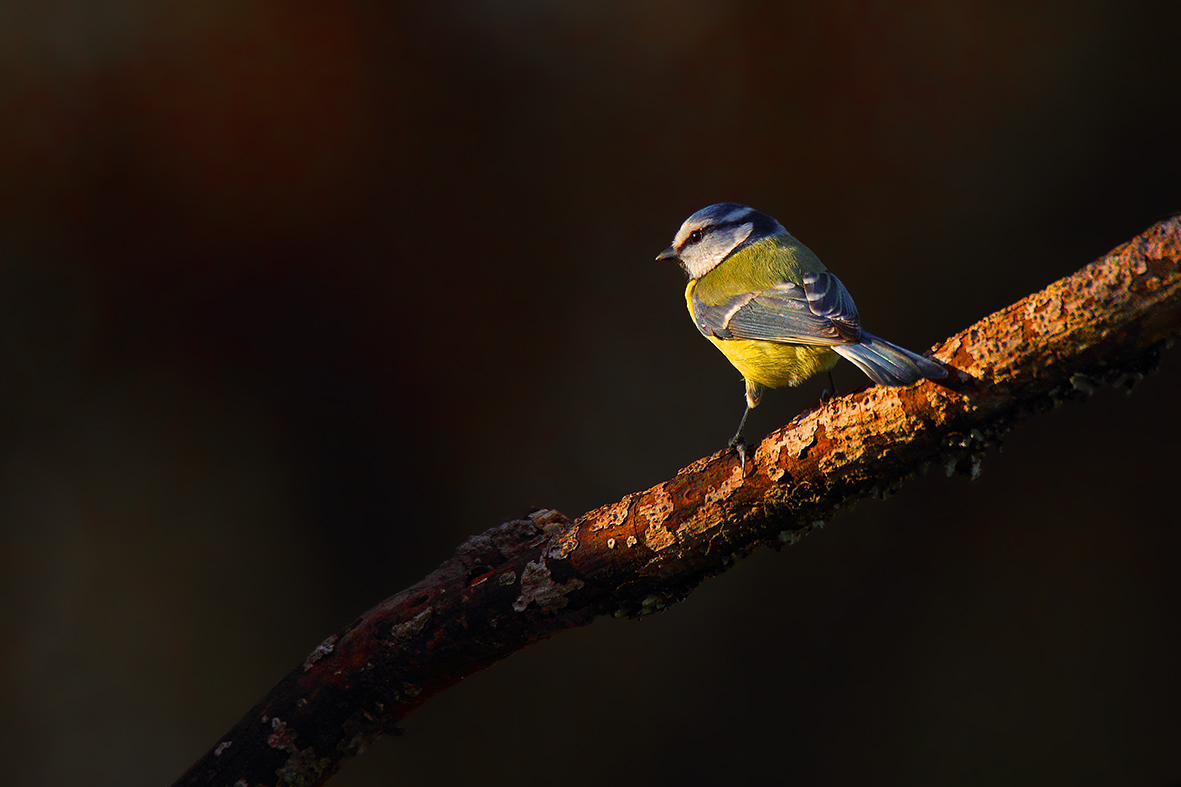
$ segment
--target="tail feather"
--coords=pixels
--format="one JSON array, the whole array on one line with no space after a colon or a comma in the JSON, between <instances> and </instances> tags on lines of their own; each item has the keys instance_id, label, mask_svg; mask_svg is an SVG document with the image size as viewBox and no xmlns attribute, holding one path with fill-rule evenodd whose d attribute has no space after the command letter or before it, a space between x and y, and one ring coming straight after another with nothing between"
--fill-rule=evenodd
<instances>
[{"instance_id":1,"label":"tail feather","mask_svg":"<svg viewBox=\"0 0 1181 787\"><path fill-rule=\"evenodd\" d=\"M912 384L922 379L940 379L947 376L946 369L933 360L917 354L863 331L859 343L833 346L834 351L857 366L877 384L887 386L900 386Z\"/></svg>"}]
</instances>

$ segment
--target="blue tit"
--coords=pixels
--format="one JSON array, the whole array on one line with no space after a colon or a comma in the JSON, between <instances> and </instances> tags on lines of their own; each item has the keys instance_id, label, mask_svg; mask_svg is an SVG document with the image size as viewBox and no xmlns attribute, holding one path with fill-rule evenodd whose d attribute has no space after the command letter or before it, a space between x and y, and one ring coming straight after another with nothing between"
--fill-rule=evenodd
<instances>
[{"instance_id":1,"label":"blue tit","mask_svg":"<svg viewBox=\"0 0 1181 787\"><path fill-rule=\"evenodd\" d=\"M736 203L718 203L701 209L685 220L675 235L672 245L657 256L657 260L676 259L690 279L685 292L687 310L702 334L714 344L741 373L745 382L746 408L731 444L738 448L740 460L745 465L745 444L742 433L749 411L759 404L763 389L796 386L817 373L829 371L841 356L854 364L877 384L896 387L947 376L946 370L936 362L863 331L855 304L843 284L812 252L769 215Z\"/></svg>"}]
</instances>

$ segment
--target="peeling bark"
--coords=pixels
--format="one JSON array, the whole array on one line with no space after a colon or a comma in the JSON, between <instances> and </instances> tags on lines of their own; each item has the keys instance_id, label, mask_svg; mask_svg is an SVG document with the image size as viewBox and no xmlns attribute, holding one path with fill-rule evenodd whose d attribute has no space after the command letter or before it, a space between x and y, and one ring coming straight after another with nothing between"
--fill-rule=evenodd
<instances>
[{"instance_id":1,"label":"peeling bark","mask_svg":"<svg viewBox=\"0 0 1181 787\"><path fill-rule=\"evenodd\" d=\"M1099 383L1130 387L1155 368L1160 351L1181 329L1181 217L1159 224L1080 271L984 319L938 346L932 355L955 369L947 381L898 389L875 387L832 400L766 437L743 472L735 452L726 450L694 462L669 480L571 520L553 510L541 510L469 538L446 563L415 586L384 601L323 642L180 779L176 785L323 784L347 757L359 752L429 697L524 646L604 614L639 616L663 609L762 543L777 548L793 542L860 498L888 496L907 478L936 462L951 472L975 475L982 453L1016 422L1067 399L1086 398Z\"/></svg>"}]
</instances>

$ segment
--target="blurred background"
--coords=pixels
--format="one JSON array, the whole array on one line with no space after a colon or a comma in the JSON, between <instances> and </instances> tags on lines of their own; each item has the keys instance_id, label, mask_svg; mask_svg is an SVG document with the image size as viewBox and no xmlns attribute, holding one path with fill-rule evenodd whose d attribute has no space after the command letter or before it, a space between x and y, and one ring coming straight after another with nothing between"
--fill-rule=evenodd
<instances>
[{"instance_id":1,"label":"blurred background","mask_svg":"<svg viewBox=\"0 0 1181 787\"><path fill-rule=\"evenodd\" d=\"M169 784L323 638L436 567L466 537L543 505L574 515L655 483L726 443L743 409L741 380L684 314L681 270L652 262L689 212L728 199L771 212L843 277L871 331L919 351L1081 266L1181 208L1180 4L1123 2L967 3L460 0L431 3L9 0L0 6L0 560L3 626L0 747L8 784ZM642 621L604 619L521 652L434 699L335 778L338 785L558 782L569 784L1181 784L1177 477L1177 351L1130 396L1110 390L1039 416L1012 433L975 482L931 473L886 502L868 501L780 555L762 550L664 613ZM766 396L747 433L757 438L817 401L823 381ZM846 364L835 371L845 390L865 382Z\"/></svg>"}]
</instances>

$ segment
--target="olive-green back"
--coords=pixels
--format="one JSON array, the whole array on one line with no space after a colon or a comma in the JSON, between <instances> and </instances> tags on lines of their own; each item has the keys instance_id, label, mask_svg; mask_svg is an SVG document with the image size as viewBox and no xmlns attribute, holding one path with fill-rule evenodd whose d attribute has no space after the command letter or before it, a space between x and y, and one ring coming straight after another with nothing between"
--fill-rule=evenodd
<instances>
[{"instance_id":1,"label":"olive-green back","mask_svg":"<svg viewBox=\"0 0 1181 787\"><path fill-rule=\"evenodd\" d=\"M787 236L773 236L759 241L738 251L701 277L694 291L694 296L706 305L719 305L738 295L770 289L785 281L800 285L804 273L820 273L827 269L811 250L794 238Z\"/></svg>"}]
</instances>

